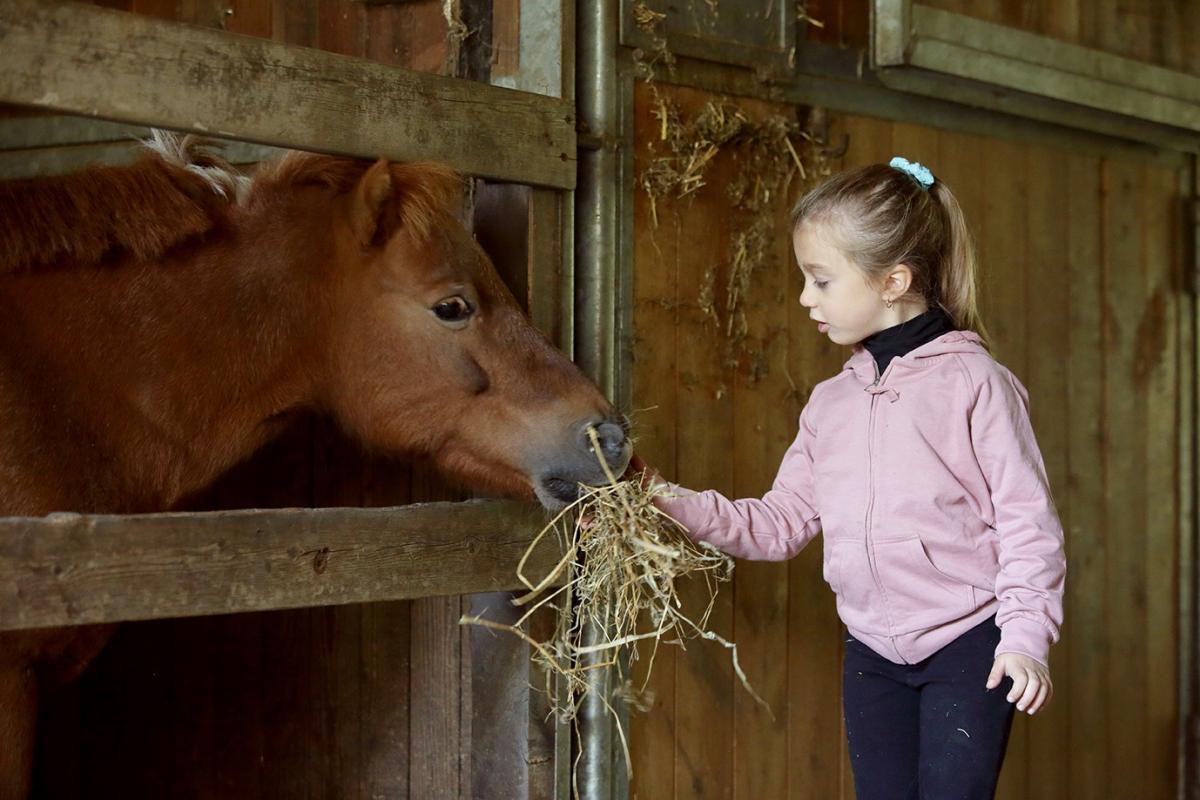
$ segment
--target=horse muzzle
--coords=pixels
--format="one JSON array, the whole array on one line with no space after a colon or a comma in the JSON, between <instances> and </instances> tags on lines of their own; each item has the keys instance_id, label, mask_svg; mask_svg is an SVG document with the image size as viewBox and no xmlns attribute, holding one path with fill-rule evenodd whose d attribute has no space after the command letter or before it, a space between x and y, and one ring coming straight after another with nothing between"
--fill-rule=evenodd
<instances>
[{"instance_id":1,"label":"horse muzzle","mask_svg":"<svg viewBox=\"0 0 1200 800\"><path fill-rule=\"evenodd\" d=\"M632 456L632 445L627 435L628 421L624 416L611 416L600 420L587 420L575 426L569 445L550 459L534 476L535 493L544 506L551 510L558 510L578 499L580 485L601 485L608 481L606 469L616 478L621 478ZM594 429L599 452L593 444L589 429Z\"/></svg>"}]
</instances>

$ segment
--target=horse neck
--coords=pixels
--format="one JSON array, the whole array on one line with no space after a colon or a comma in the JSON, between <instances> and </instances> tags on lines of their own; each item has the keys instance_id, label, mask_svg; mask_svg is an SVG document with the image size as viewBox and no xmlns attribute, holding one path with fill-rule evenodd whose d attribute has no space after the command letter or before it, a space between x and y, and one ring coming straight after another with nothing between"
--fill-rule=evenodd
<instances>
[{"instance_id":1,"label":"horse neck","mask_svg":"<svg viewBox=\"0 0 1200 800\"><path fill-rule=\"evenodd\" d=\"M275 214L249 215L203 245L181 248L162 262L93 269L70 269L12 278L0 286L0 311L17 321L0 340L0 357L19 363L26 410L30 429L58 437L59 464L42 466L70 483L67 473L76 475L77 492L55 502L87 504L86 511L164 509L203 487L279 432L290 412L309 404L313 390L312 368L320 324L312 277L323 273L316 265L323 259L320 214L305 219L290 218L287 234L264 222ZM4 464L4 434L0 433L0 476L16 467ZM0 396L0 410L19 404Z\"/></svg>"}]
</instances>

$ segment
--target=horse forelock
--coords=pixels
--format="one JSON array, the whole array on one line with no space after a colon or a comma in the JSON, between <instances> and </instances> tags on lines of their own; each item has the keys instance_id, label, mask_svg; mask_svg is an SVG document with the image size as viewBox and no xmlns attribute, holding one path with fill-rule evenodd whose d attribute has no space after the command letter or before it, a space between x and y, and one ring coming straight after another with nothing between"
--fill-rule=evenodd
<instances>
[{"instance_id":1,"label":"horse forelock","mask_svg":"<svg viewBox=\"0 0 1200 800\"><path fill-rule=\"evenodd\" d=\"M157 155L169 164L197 175L217 194L236 203L244 201L252 180L241 174L226 161L213 152L216 144L204 138L190 134L182 137L154 128L150 138L142 142L144 147Z\"/></svg>"},{"instance_id":2,"label":"horse forelock","mask_svg":"<svg viewBox=\"0 0 1200 800\"><path fill-rule=\"evenodd\" d=\"M459 198L463 185L463 178L450 168L438 164L425 162L391 164L391 173L395 192L400 201L400 213L404 224L408 226L420 237L427 237L439 222L455 215L454 205Z\"/></svg>"},{"instance_id":3,"label":"horse forelock","mask_svg":"<svg viewBox=\"0 0 1200 800\"><path fill-rule=\"evenodd\" d=\"M231 177L233 171L220 159L203 149L203 143L156 132L144 156L132 164L117 166L92 166L66 176L49 176L0 182L0 274L18 272L48 265L90 266L122 251L140 262L155 259L185 240L211 231L237 196L238 181Z\"/></svg>"},{"instance_id":4,"label":"horse forelock","mask_svg":"<svg viewBox=\"0 0 1200 800\"><path fill-rule=\"evenodd\" d=\"M463 178L451 168L435 163L421 162L393 163L389 165L400 224L416 237L427 238L437 226L455 215L455 205L463 186ZM281 159L263 167L256 176L251 191L251 196L277 190L283 186L318 185L342 194L353 190L372 163L365 160L297 151L293 151Z\"/></svg>"}]
</instances>

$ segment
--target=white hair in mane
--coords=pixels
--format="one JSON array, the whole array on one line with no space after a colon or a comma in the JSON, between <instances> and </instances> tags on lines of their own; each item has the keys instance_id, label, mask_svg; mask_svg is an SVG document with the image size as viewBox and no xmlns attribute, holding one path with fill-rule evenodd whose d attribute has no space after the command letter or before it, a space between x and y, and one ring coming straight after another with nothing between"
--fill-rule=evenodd
<instances>
[{"instance_id":1,"label":"white hair in mane","mask_svg":"<svg viewBox=\"0 0 1200 800\"><path fill-rule=\"evenodd\" d=\"M227 162L212 152L210 148L219 147L218 143L193 135L182 136L159 129L152 129L150 138L142 141L143 146L155 153L165 161L198 175L205 180L215 193L239 204L245 199L252 179L239 173Z\"/></svg>"}]
</instances>

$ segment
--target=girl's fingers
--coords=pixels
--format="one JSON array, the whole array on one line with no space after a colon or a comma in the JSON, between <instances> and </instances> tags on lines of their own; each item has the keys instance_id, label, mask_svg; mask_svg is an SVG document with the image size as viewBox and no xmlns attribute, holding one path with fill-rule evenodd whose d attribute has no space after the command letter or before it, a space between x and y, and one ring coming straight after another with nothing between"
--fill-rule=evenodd
<instances>
[{"instance_id":1,"label":"girl's fingers","mask_svg":"<svg viewBox=\"0 0 1200 800\"><path fill-rule=\"evenodd\" d=\"M631 456L625 475L634 476L644 472L650 472L648 466L636 452Z\"/></svg>"},{"instance_id":2,"label":"girl's fingers","mask_svg":"<svg viewBox=\"0 0 1200 800\"><path fill-rule=\"evenodd\" d=\"M1027 673L1027 682L1026 687L1017 704L1018 710L1025 711L1030 708L1041 687L1040 676L1036 673L1031 671Z\"/></svg>"},{"instance_id":3,"label":"girl's fingers","mask_svg":"<svg viewBox=\"0 0 1200 800\"><path fill-rule=\"evenodd\" d=\"M1050 686L1043 682L1035 698L1027 710L1030 715L1038 713L1047 701L1050 693Z\"/></svg>"},{"instance_id":4,"label":"girl's fingers","mask_svg":"<svg viewBox=\"0 0 1200 800\"><path fill-rule=\"evenodd\" d=\"M1007 701L1011 703L1017 702L1022 696L1028 682L1028 674L1023 670L1019 670L1009 675L1013 682L1013 684L1006 697Z\"/></svg>"},{"instance_id":5,"label":"girl's fingers","mask_svg":"<svg viewBox=\"0 0 1200 800\"><path fill-rule=\"evenodd\" d=\"M1032 715L1036 714L1045 698L1046 688L1044 684L1040 684L1034 696L1029 703L1025 710L1027 714Z\"/></svg>"},{"instance_id":6,"label":"girl's fingers","mask_svg":"<svg viewBox=\"0 0 1200 800\"><path fill-rule=\"evenodd\" d=\"M1005 674L1005 670L1003 664L1000 660L996 660L987 679L986 688L989 690L999 686Z\"/></svg>"}]
</instances>

